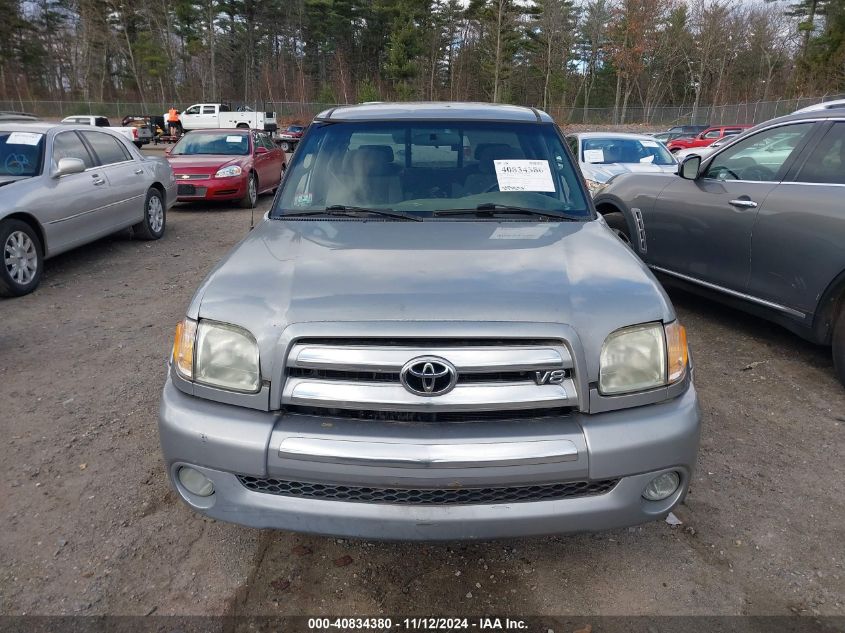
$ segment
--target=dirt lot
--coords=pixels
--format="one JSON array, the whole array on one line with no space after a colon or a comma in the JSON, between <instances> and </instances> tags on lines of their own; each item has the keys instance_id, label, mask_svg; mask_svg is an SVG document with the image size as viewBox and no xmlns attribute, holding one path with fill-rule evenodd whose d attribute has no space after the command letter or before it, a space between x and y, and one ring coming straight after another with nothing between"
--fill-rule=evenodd
<instances>
[{"instance_id":1,"label":"dirt lot","mask_svg":"<svg viewBox=\"0 0 845 633\"><path fill-rule=\"evenodd\" d=\"M441 614L498 612L542 614L845 614L845 497L842 492L845 434L845 391L834 379L828 351L810 346L774 325L675 291L671 294L689 331L704 416L703 440L698 471L686 506L677 513L684 524L674 528L663 522L601 534L477 544L427 545L356 542L242 528L203 519L184 506L168 488L159 453L155 418L173 329L195 288L212 265L248 231L250 212L222 207L209 210L189 207L170 211L166 238L151 244L115 236L49 261L41 288L31 296L0 302L0 404L3 527L0 537L0 614Z\"/></svg>"}]
</instances>

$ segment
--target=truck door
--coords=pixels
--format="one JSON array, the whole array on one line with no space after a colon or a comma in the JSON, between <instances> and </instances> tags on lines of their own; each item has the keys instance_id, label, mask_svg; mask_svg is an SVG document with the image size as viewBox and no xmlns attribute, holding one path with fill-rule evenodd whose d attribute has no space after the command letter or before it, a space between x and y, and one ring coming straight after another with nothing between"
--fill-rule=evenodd
<instances>
[{"instance_id":1,"label":"truck door","mask_svg":"<svg viewBox=\"0 0 845 633\"><path fill-rule=\"evenodd\" d=\"M201 120L201 106L197 104L191 106L184 111L180 117L183 130L187 131L195 129L202 129ZM165 119L167 118L165 114Z\"/></svg>"}]
</instances>

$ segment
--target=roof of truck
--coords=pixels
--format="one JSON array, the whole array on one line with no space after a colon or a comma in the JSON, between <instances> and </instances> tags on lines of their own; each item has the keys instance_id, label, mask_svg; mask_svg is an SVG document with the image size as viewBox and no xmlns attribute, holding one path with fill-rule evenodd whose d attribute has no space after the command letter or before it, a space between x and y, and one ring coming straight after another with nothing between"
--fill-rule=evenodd
<instances>
[{"instance_id":1,"label":"roof of truck","mask_svg":"<svg viewBox=\"0 0 845 633\"><path fill-rule=\"evenodd\" d=\"M339 106L322 112L314 118L318 121L377 121L410 120L462 120L546 123L553 122L552 118L546 113L534 108L503 104L459 102L404 102L398 103L378 102L346 106Z\"/></svg>"}]
</instances>

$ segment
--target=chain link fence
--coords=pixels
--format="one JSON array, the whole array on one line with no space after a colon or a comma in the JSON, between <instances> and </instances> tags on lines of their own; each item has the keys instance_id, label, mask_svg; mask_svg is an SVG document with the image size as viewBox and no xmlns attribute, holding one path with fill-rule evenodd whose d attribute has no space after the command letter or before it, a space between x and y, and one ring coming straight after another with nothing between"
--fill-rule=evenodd
<instances>
[{"instance_id":1,"label":"chain link fence","mask_svg":"<svg viewBox=\"0 0 845 633\"><path fill-rule=\"evenodd\" d=\"M621 121L626 125L639 125L658 128L682 124L754 124L791 113L798 109L821 102L845 97L841 94L765 101L754 101L723 105L700 105L696 110L690 105L664 105L649 107L627 107L624 118L614 107L586 108L554 107L546 108L550 115L561 124L613 125ZM114 125L127 115L161 115L173 105L184 108L192 104L138 102L44 101L17 100L13 101L0 101L0 110L28 112L46 119L58 120L71 115L90 114L110 117ZM310 102L267 101L251 103L231 103L233 109L244 105L255 111L275 111L280 124L305 123L322 111L342 104Z\"/></svg>"}]
</instances>

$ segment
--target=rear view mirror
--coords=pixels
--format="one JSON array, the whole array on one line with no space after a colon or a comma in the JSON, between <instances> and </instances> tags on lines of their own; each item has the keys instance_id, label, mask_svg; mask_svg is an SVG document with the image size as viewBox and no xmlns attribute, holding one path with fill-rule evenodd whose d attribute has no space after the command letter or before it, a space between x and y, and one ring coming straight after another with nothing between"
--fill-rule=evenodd
<instances>
[{"instance_id":1,"label":"rear view mirror","mask_svg":"<svg viewBox=\"0 0 845 633\"><path fill-rule=\"evenodd\" d=\"M701 156L693 154L685 158L679 166L678 175L687 180L694 180L697 178L701 164Z\"/></svg>"},{"instance_id":2,"label":"rear view mirror","mask_svg":"<svg viewBox=\"0 0 845 633\"><path fill-rule=\"evenodd\" d=\"M84 172L86 168L84 163L81 159L66 157L64 158L60 158L57 164L57 167L53 175L57 178L62 176Z\"/></svg>"}]
</instances>

